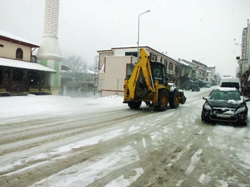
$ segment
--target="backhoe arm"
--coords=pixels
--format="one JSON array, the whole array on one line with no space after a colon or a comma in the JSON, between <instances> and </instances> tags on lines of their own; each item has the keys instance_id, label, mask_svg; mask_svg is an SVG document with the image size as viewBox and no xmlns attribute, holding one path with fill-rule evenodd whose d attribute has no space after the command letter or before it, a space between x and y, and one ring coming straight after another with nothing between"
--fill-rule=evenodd
<instances>
[{"instance_id":1,"label":"backhoe arm","mask_svg":"<svg viewBox=\"0 0 250 187\"><path fill-rule=\"evenodd\" d=\"M152 76L152 73L149 60L149 56L145 49L143 47L140 51L139 57L139 61L138 62L135 66L133 70L130 78L127 83L127 89L129 89L129 93L126 97L128 98L126 99L133 100L136 96L136 89L138 88L141 76L141 73L143 73L145 80L147 88L147 92L151 93L154 92L155 92L154 84Z\"/></svg>"}]
</instances>

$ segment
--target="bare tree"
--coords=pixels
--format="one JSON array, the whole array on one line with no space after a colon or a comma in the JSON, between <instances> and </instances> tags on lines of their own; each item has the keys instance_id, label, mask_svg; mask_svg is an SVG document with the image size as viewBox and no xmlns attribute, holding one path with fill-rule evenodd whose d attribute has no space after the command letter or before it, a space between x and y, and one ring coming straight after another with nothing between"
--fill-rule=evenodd
<instances>
[{"instance_id":1,"label":"bare tree","mask_svg":"<svg viewBox=\"0 0 250 187\"><path fill-rule=\"evenodd\" d=\"M87 65L85 61L79 56L73 55L70 56L64 59L62 63L71 69L67 72L71 75L72 78L79 78L83 75L81 74L86 74L87 70Z\"/></svg>"}]
</instances>

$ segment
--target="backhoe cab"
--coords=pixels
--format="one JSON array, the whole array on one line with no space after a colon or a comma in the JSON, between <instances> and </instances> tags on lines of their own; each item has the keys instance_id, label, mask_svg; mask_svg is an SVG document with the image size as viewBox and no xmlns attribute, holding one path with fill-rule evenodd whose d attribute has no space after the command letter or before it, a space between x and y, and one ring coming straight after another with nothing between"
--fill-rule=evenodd
<instances>
[{"instance_id":1,"label":"backhoe cab","mask_svg":"<svg viewBox=\"0 0 250 187\"><path fill-rule=\"evenodd\" d=\"M161 63L157 62L153 62L149 61L149 55L143 47L140 51L140 55L139 60L134 67L131 75L129 79L124 79L124 99L123 103L128 103L128 106L132 109L136 109L140 108L142 102L144 102L149 106L154 108L159 111L166 111L168 104L172 108L177 108L180 103L184 104L186 100L183 90L179 90L176 88L170 88L167 81L167 74L165 65Z\"/></svg>"}]
</instances>

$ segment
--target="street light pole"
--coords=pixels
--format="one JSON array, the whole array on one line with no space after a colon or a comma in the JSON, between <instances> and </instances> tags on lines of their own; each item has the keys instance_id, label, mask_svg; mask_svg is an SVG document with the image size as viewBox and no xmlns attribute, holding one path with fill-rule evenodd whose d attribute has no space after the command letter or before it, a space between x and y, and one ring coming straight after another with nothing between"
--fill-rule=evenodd
<instances>
[{"instance_id":1,"label":"street light pole","mask_svg":"<svg viewBox=\"0 0 250 187\"><path fill-rule=\"evenodd\" d=\"M140 16L143 14L150 12L150 10L148 10L138 15L138 35L137 48L137 63L139 60L139 40L140 26Z\"/></svg>"}]
</instances>

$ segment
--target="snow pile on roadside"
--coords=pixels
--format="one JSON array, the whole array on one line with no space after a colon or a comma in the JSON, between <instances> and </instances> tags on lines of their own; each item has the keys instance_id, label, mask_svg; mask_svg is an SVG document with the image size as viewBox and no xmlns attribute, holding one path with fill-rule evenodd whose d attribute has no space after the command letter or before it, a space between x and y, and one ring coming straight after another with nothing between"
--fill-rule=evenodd
<instances>
[{"instance_id":1,"label":"snow pile on roadside","mask_svg":"<svg viewBox=\"0 0 250 187\"><path fill-rule=\"evenodd\" d=\"M64 114L73 114L82 112L84 110L97 110L95 111L111 108L115 106L127 107L123 103L123 97L118 96L114 96L99 98L82 97L78 97L74 98L66 96L54 96L56 95L36 96L31 94L27 96L2 97L0 99L1 108L0 113L0 120L1 118L0 124L6 123L6 122L10 121L13 117L17 118L18 117L23 119L28 117L37 116L45 117L50 116Z\"/></svg>"}]
</instances>

